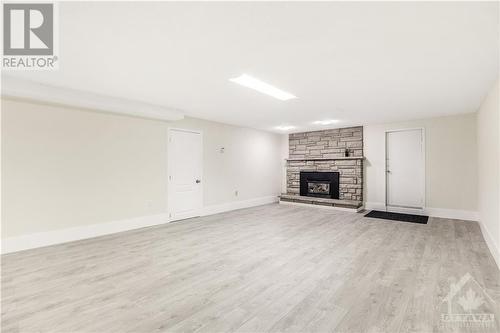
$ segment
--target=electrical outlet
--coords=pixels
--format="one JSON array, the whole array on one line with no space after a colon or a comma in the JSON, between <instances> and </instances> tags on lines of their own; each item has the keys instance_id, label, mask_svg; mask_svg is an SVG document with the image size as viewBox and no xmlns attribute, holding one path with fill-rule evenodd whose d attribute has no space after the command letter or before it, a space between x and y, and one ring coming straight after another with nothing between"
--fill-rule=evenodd
<instances>
[{"instance_id":1,"label":"electrical outlet","mask_svg":"<svg viewBox=\"0 0 500 333\"><path fill-rule=\"evenodd\" d=\"M235 190L234 195L236 196L240 195L239 194L238 190Z\"/></svg>"}]
</instances>

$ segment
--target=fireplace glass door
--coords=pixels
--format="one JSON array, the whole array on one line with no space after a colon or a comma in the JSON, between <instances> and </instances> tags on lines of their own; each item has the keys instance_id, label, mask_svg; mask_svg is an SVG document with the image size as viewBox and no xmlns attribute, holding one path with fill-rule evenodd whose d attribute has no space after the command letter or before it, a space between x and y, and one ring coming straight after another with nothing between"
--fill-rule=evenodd
<instances>
[{"instance_id":1,"label":"fireplace glass door","mask_svg":"<svg viewBox=\"0 0 500 333\"><path fill-rule=\"evenodd\" d=\"M330 185L329 183L313 181L314 182L309 181L311 182L308 182L308 193L311 194L321 194L328 195L330 192Z\"/></svg>"}]
</instances>

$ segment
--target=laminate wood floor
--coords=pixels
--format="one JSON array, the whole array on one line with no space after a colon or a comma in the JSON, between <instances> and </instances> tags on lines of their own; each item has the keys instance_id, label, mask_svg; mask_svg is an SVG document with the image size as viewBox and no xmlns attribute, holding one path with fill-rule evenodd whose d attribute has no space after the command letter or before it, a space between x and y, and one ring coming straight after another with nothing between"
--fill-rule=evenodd
<instances>
[{"instance_id":1,"label":"laminate wood floor","mask_svg":"<svg viewBox=\"0 0 500 333\"><path fill-rule=\"evenodd\" d=\"M483 239L477 222L433 218L425 225L366 218L361 214L274 204L193 219L86 240L11 254L2 256L2 332L286 332L499 332L500 275ZM462 321L446 321L440 316L448 314L484 314L483 319L462 317ZM450 283L457 283L456 293L449 306L445 299L450 291Z\"/></svg>"}]
</instances>

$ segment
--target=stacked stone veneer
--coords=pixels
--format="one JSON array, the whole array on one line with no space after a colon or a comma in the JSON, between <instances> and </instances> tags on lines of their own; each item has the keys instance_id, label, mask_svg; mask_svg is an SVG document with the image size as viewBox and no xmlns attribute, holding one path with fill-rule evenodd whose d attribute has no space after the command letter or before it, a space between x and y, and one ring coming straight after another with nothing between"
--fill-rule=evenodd
<instances>
[{"instance_id":1,"label":"stacked stone veneer","mask_svg":"<svg viewBox=\"0 0 500 333\"><path fill-rule=\"evenodd\" d=\"M345 148L349 149L351 157L363 157L363 127L352 127L346 128L289 134L289 159L287 163L287 194L300 194L300 171L334 171L340 173L340 186L339 199L344 200L350 200L363 201L363 160L358 158L345 159ZM318 159L329 159L327 160L316 160Z\"/></svg>"}]
</instances>

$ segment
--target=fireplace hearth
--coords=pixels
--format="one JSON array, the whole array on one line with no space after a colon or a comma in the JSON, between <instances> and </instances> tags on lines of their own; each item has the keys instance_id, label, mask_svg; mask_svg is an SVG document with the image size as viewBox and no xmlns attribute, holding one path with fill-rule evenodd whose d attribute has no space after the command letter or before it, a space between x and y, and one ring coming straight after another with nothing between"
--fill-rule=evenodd
<instances>
[{"instance_id":1,"label":"fireplace hearth","mask_svg":"<svg viewBox=\"0 0 500 333\"><path fill-rule=\"evenodd\" d=\"M300 195L303 196L317 197L324 198L339 199L339 172L327 172L305 171L300 171Z\"/></svg>"}]
</instances>

